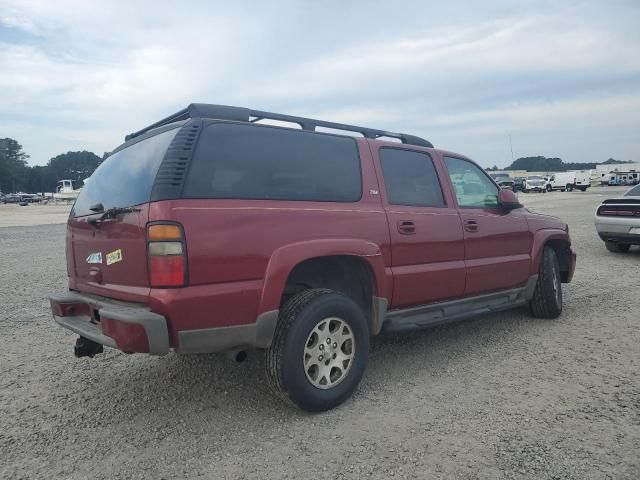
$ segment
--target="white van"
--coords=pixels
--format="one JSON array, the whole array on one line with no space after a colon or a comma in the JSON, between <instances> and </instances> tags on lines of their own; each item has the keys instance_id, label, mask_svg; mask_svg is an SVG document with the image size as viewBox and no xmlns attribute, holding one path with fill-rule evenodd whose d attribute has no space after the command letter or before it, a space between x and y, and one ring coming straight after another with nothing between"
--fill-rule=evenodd
<instances>
[{"instance_id":1,"label":"white van","mask_svg":"<svg viewBox=\"0 0 640 480\"><path fill-rule=\"evenodd\" d=\"M582 170L573 172L575 176L575 179L573 188L578 189L584 192L590 187L591 183L591 174L589 170Z\"/></svg>"},{"instance_id":2,"label":"white van","mask_svg":"<svg viewBox=\"0 0 640 480\"><path fill-rule=\"evenodd\" d=\"M590 172L585 170L586 171L580 171L560 172L551 176L546 186L547 191L558 190L563 191L571 191L574 189L578 189L585 192L590 185Z\"/></svg>"}]
</instances>

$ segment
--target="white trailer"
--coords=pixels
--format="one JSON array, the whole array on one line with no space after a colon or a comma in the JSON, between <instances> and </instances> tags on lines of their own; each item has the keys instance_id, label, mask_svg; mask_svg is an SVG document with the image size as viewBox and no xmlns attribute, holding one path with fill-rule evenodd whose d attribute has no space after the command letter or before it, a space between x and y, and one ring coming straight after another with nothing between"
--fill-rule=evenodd
<instances>
[{"instance_id":1,"label":"white trailer","mask_svg":"<svg viewBox=\"0 0 640 480\"><path fill-rule=\"evenodd\" d=\"M623 185L635 185L640 183L640 172L630 171L612 171L604 177L606 182L601 182L610 186Z\"/></svg>"}]
</instances>

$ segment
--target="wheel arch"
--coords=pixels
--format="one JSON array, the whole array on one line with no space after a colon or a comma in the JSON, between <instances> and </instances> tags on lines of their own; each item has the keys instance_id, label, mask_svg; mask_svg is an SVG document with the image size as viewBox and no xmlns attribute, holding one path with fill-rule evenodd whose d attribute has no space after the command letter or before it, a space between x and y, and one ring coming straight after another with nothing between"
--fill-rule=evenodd
<instances>
[{"instance_id":1,"label":"wheel arch","mask_svg":"<svg viewBox=\"0 0 640 480\"><path fill-rule=\"evenodd\" d=\"M292 243L284 246L275 251L270 260L266 270L260 302L259 313L279 310L283 302L291 295L307 288L327 288L338 291L352 298L363 310L369 323L371 333L377 334L380 330L390 295L390 281L387 276L382 253L378 245L368 241L355 239L319 239L310 241Z\"/></svg>"},{"instance_id":2,"label":"wheel arch","mask_svg":"<svg viewBox=\"0 0 640 480\"><path fill-rule=\"evenodd\" d=\"M544 250L546 246L552 247L558 258L560 269L562 283L567 283L571 281L573 272L572 270L573 254L570 247L571 243L568 234L561 230L544 230L536 232L533 243L532 254L532 261L531 274L538 273Z\"/></svg>"}]
</instances>

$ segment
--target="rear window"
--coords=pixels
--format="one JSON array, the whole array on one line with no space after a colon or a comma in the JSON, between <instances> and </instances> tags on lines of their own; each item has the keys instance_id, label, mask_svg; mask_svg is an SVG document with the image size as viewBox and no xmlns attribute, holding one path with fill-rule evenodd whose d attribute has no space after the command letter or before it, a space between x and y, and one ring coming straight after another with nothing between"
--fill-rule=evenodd
<instances>
[{"instance_id":1,"label":"rear window","mask_svg":"<svg viewBox=\"0 0 640 480\"><path fill-rule=\"evenodd\" d=\"M82 189L73 207L72 216L77 217L91 214L90 207L101 202L105 210L114 207L125 207L149 202L152 187L159 167L170 143L177 132L177 127L167 131L138 142L117 152L106 159L95 171Z\"/></svg>"},{"instance_id":2,"label":"rear window","mask_svg":"<svg viewBox=\"0 0 640 480\"><path fill-rule=\"evenodd\" d=\"M391 148L381 148L379 153L386 189L389 204L396 205L431 207L444 207L445 203L438 177L432 161L428 154L407 150Z\"/></svg>"},{"instance_id":3,"label":"rear window","mask_svg":"<svg viewBox=\"0 0 640 480\"><path fill-rule=\"evenodd\" d=\"M624 196L640 196L640 185L637 185L625 193Z\"/></svg>"},{"instance_id":4,"label":"rear window","mask_svg":"<svg viewBox=\"0 0 640 480\"><path fill-rule=\"evenodd\" d=\"M287 200L354 202L359 200L362 192L360 162L356 142L353 138L271 127L216 123L209 126L203 131L187 177L184 196L194 198L270 199Z\"/></svg>"}]
</instances>

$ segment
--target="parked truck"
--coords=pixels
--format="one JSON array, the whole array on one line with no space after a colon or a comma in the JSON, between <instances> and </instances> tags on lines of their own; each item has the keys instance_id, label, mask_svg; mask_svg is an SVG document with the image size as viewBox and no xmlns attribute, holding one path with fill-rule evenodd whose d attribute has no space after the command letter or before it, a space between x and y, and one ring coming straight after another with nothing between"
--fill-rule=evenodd
<instances>
[{"instance_id":1,"label":"parked truck","mask_svg":"<svg viewBox=\"0 0 640 480\"><path fill-rule=\"evenodd\" d=\"M590 175L589 171L583 170L581 171L560 172L551 176L546 186L547 191L559 190L563 192L565 191L572 192L575 188L584 192L590 185Z\"/></svg>"}]
</instances>

